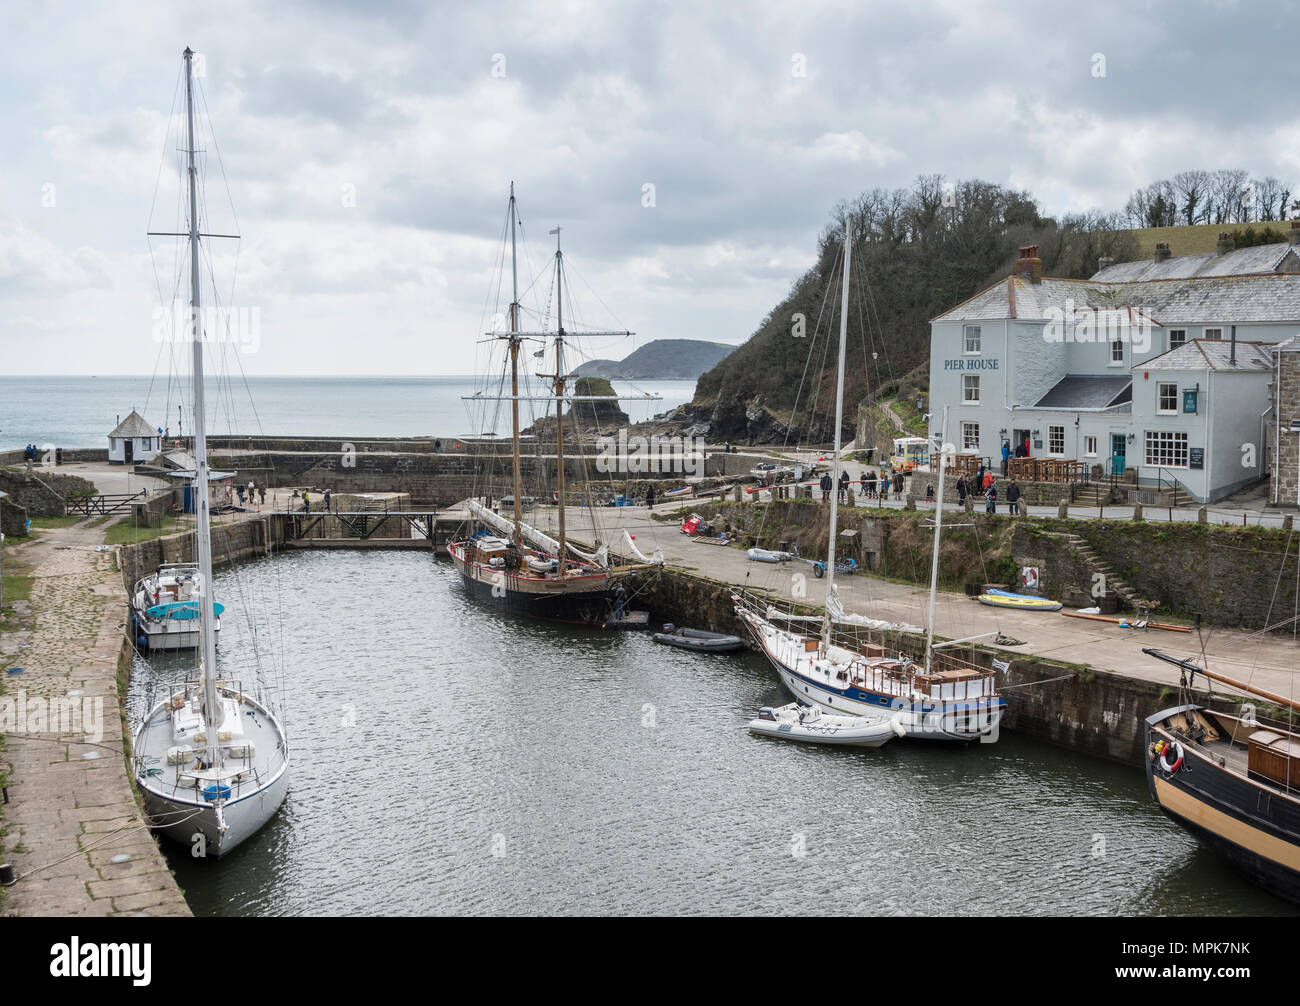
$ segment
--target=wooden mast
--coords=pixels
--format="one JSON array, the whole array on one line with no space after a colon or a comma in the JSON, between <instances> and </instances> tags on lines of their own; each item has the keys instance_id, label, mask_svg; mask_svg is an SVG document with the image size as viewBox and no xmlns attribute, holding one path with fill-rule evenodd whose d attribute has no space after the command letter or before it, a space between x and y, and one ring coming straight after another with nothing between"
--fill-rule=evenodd
<instances>
[{"instance_id":1,"label":"wooden mast","mask_svg":"<svg viewBox=\"0 0 1300 1006\"><path fill-rule=\"evenodd\" d=\"M522 492L518 370L519 336L519 315L516 244L516 206L513 183L511 181L509 207L511 226L512 285L512 302L510 308L510 349L512 392L512 440L514 543L517 549L522 551L523 539L519 524L522 520Z\"/></svg>"},{"instance_id":2,"label":"wooden mast","mask_svg":"<svg viewBox=\"0 0 1300 1006\"><path fill-rule=\"evenodd\" d=\"M563 358L564 329L562 317L562 253L560 245L560 234L561 228L557 226L551 233L557 237L556 266L557 332L555 344L556 357L555 391L557 412L556 441L557 475L558 530L559 555L558 560L558 573L561 580L566 579L565 466L563 429L564 393L566 381Z\"/></svg>"},{"instance_id":3,"label":"wooden mast","mask_svg":"<svg viewBox=\"0 0 1300 1006\"><path fill-rule=\"evenodd\" d=\"M1179 659L1154 648L1143 648L1144 653L1180 667L1194 674L1199 673L1209 679L1249 693L1300 712L1300 701L1295 700L1214 672L1199 666L1188 660Z\"/></svg>"}]
</instances>

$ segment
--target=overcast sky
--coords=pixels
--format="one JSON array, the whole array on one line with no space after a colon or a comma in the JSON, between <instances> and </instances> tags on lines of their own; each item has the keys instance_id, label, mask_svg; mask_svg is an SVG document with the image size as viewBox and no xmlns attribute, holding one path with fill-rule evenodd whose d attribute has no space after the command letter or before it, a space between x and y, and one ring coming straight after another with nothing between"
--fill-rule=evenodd
<instances>
[{"instance_id":1,"label":"overcast sky","mask_svg":"<svg viewBox=\"0 0 1300 1006\"><path fill-rule=\"evenodd\" d=\"M596 354L620 357L655 337L743 341L812 261L816 239L836 201L872 187L907 185L919 172L979 178L1033 191L1046 213L1121 207L1133 187L1186 168L1240 167L1300 184L1295 4L863 2L429 4L412 0L196 4L8 3L0 12L0 373L152 373L158 356L154 310L175 284L175 243L144 232L176 229L175 90L185 45L202 54L202 88L243 241L211 243L218 288L233 306L259 312L259 347L240 359L248 374L454 374L471 372L485 303L491 310L508 185L515 180L533 272L543 265L560 224L583 320L638 333ZM205 140L209 230L235 229L212 142Z\"/></svg>"}]
</instances>

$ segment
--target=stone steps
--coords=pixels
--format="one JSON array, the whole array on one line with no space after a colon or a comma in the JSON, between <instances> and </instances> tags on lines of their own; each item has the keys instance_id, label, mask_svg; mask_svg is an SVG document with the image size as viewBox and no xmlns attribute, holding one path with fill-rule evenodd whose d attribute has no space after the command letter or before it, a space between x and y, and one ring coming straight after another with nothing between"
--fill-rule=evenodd
<instances>
[{"instance_id":1,"label":"stone steps","mask_svg":"<svg viewBox=\"0 0 1300 1006\"><path fill-rule=\"evenodd\" d=\"M1079 535L1071 533L1062 533L1056 536L1068 541L1072 549L1084 562L1094 575L1099 574L1102 578L1104 592L1114 594L1125 604L1131 608L1136 607L1140 597L1135 590L1116 574L1111 566L1095 552L1093 548Z\"/></svg>"}]
</instances>

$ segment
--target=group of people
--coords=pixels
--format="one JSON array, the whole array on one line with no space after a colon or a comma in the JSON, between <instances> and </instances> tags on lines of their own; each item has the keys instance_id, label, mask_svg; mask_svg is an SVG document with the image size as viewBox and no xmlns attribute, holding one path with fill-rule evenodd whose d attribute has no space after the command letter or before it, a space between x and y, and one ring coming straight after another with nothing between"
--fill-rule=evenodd
<instances>
[{"instance_id":1,"label":"group of people","mask_svg":"<svg viewBox=\"0 0 1300 1006\"><path fill-rule=\"evenodd\" d=\"M905 493L905 474L901 471L888 472L865 469L858 480L853 480L847 471L840 472L837 495L840 503L851 503L852 486L856 481L860 487L859 496L868 499L886 499L891 492L901 501ZM981 463L974 475L957 477L956 484L959 504L965 507L968 498L982 497L985 501L986 513L996 514L999 497L998 477L991 468L987 468ZM1009 514L1018 515L1022 513L1021 507L1022 489L1013 476L1006 482L1005 495ZM837 485L828 471L822 475L818 483L822 502L829 502L832 491L837 491ZM934 483L927 483L925 490L925 501L934 503L936 495ZM1005 463L1010 454L1009 448L1003 459ZM1026 449L1024 445L1016 451Z\"/></svg>"},{"instance_id":2,"label":"group of people","mask_svg":"<svg viewBox=\"0 0 1300 1006\"><path fill-rule=\"evenodd\" d=\"M265 506L266 498L266 485L256 486L254 481L250 480L246 487L242 485L236 486L226 485L226 493L227 503L231 504L234 498L238 498L238 503L241 507L247 504L251 506L257 503L255 496L260 496L260 504Z\"/></svg>"},{"instance_id":3,"label":"group of people","mask_svg":"<svg viewBox=\"0 0 1300 1006\"><path fill-rule=\"evenodd\" d=\"M900 500L904 492L905 478L903 472L878 473L873 469L864 469L858 480L852 479L847 470L841 472L838 488L838 501L844 503L851 503L852 487L855 481L860 487L858 496L869 499L885 498L891 489ZM831 492L836 489L835 481L829 472L823 474L819 482L823 501L829 501ZM933 487L930 487L928 498L933 497Z\"/></svg>"},{"instance_id":4,"label":"group of people","mask_svg":"<svg viewBox=\"0 0 1300 1006\"><path fill-rule=\"evenodd\" d=\"M37 461L39 457L39 448L34 444L29 444L25 447L24 458L28 463Z\"/></svg>"},{"instance_id":5,"label":"group of people","mask_svg":"<svg viewBox=\"0 0 1300 1006\"><path fill-rule=\"evenodd\" d=\"M991 469L987 469L981 464L974 475L967 477L959 477L956 481L959 504L965 507L968 497L984 496L986 513L996 514L998 497L997 480ZM1020 515L1021 488L1014 477L1011 477L1006 488L1008 511L1011 515ZM1004 467L1008 456L1004 454Z\"/></svg>"},{"instance_id":6,"label":"group of people","mask_svg":"<svg viewBox=\"0 0 1300 1006\"><path fill-rule=\"evenodd\" d=\"M1001 449L1002 465L1002 473L1005 477L1008 473L1010 460L1013 456L1017 458L1025 458L1030 456L1030 446L1028 438L1018 442L1013 450L1008 440L1003 440Z\"/></svg>"}]
</instances>

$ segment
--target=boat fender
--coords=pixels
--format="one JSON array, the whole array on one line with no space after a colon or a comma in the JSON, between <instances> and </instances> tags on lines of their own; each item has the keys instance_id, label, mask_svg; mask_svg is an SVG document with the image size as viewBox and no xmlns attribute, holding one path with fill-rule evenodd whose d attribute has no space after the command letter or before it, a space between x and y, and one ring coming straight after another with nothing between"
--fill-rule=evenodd
<instances>
[{"instance_id":1,"label":"boat fender","mask_svg":"<svg viewBox=\"0 0 1300 1006\"><path fill-rule=\"evenodd\" d=\"M1160 766L1167 773L1171 775L1179 770L1184 762L1184 750L1177 741L1166 743L1160 755ZM1169 759L1171 752L1177 755L1171 764Z\"/></svg>"}]
</instances>

